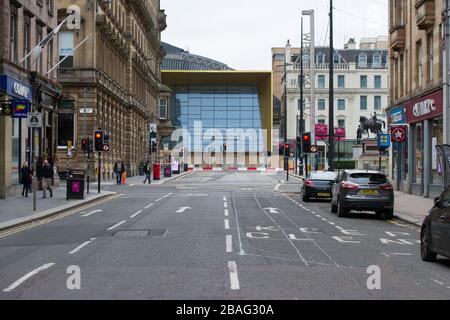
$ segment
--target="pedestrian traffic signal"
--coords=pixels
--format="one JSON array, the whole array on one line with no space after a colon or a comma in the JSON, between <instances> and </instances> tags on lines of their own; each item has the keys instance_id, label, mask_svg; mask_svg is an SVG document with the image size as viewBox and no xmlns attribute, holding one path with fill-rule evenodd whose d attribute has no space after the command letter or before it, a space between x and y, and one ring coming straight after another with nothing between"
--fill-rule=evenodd
<instances>
[{"instance_id":1,"label":"pedestrian traffic signal","mask_svg":"<svg viewBox=\"0 0 450 320\"><path fill-rule=\"evenodd\" d=\"M311 132L307 132L302 134L302 149L303 153L311 153Z\"/></svg>"},{"instance_id":2,"label":"pedestrian traffic signal","mask_svg":"<svg viewBox=\"0 0 450 320\"><path fill-rule=\"evenodd\" d=\"M97 130L95 131L94 132L94 151L98 152L102 152L103 150L104 138L104 134L102 130Z\"/></svg>"},{"instance_id":3,"label":"pedestrian traffic signal","mask_svg":"<svg viewBox=\"0 0 450 320\"><path fill-rule=\"evenodd\" d=\"M83 138L81 141L81 146L82 150L85 154L89 153L89 138Z\"/></svg>"}]
</instances>

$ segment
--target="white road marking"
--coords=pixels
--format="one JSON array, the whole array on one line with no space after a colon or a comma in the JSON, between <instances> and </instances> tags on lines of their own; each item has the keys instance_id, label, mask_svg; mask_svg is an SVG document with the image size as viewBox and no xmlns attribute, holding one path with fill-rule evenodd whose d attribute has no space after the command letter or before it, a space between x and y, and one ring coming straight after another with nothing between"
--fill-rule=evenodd
<instances>
[{"instance_id":1,"label":"white road marking","mask_svg":"<svg viewBox=\"0 0 450 320\"><path fill-rule=\"evenodd\" d=\"M438 284L442 286L443 284L444 286L444 283L434 279L430 279L433 281Z\"/></svg>"},{"instance_id":2,"label":"white road marking","mask_svg":"<svg viewBox=\"0 0 450 320\"><path fill-rule=\"evenodd\" d=\"M154 205L154 203L151 203L144 208L147 209Z\"/></svg>"},{"instance_id":3,"label":"white road marking","mask_svg":"<svg viewBox=\"0 0 450 320\"><path fill-rule=\"evenodd\" d=\"M227 201L227 198L225 197L223 197L223 201Z\"/></svg>"},{"instance_id":4,"label":"white road marking","mask_svg":"<svg viewBox=\"0 0 450 320\"><path fill-rule=\"evenodd\" d=\"M278 191L279 191L279 189L282 184L280 183L276 185L275 190Z\"/></svg>"},{"instance_id":5,"label":"white road marking","mask_svg":"<svg viewBox=\"0 0 450 320\"><path fill-rule=\"evenodd\" d=\"M130 184L129 187L132 187L136 184Z\"/></svg>"},{"instance_id":6,"label":"white road marking","mask_svg":"<svg viewBox=\"0 0 450 320\"><path fill-rule=\"evenodd\" d=\"M228 230L230 229L229 220L227 219L225 219L225 229Z\"/></svg>"},{"instance_id":7,"label":"white road marking","mask_svg":"<svg viewBox=\"0 0 450 320\"><path fill-rule=\"evenodd\" d=\"M322 216L318 215L316 215L317 217L322 218Z\"/></svg>"},{"instance_id":8,"label":"white road marking","mask_svg":"<svg viewBox=\"0 0 450 320\"><path fill-rule=\"evenodd\" d=\"M238 278L237 267L236 262L232 261L231 260L228 264L229 272L230 272L230 276L231 290L240 290L239 280Z\"/></svg>"},{"instance_id":9,"label":"white road marking","mask_svg":"<svg viewBox=\"0 0 450 320\"><path fill-rule=\"evenodd\" d=\"M329 224L335 226L335 223L331 222L329 222Z\"/></svg>"},{"instance_id":10,"label":"white road marking","mask_svg":"<svg viewBox=\"0 0 450 320\"><path fill-rule=\"evenodd\" d=\"M100 210L95 210L81 216L84 217L88 217L96 213L103 212L103 210L99 209Z\"/></svg>"},{"instance_id":11,"label":"white road marking","mask_svg":"<svg viewBox=\"0 0 450 320\"><path fill-rule=\"evenodd\" d=\"M141 213L142 213L142 210L139 210L139 211L132 215L130 218L134 218Z\"/></svg>"},{"instance_id":12,"label":"white road marking","mask_svg":"<svg viewBox=\"0 0 450 320\"><path fill-rule=\"evenodd\" d=\"M281 213L279 211L279 209L275 208L265 208L262 210L269 210L269 213L272 214L277 214Z\"/></svg>"},{"instance_id":13,"label":"white road marking","mask_svg":"<svg viewBox=\"0 0 450 320\"><path fill-rule=\"evenodd\" d=\"M232 235L226 235L226 253L231 253L232 251Z\"/></svg>"},{"instance_id":14,"label":"white road marking","mask_svg":"<svg viewBox=\"0 0 450 320\"><path fill-rule=\"evenodd\" d=\"M337 229L342 230L343 230L343 228L339 226L336 226Z\"/></svg>"},{"instance_id":15,"label":"white road marking","mask_svg":"<svg viewBox=\"0 0 450 320\"><path fill-rule=\"evenodd\" d=\"M171 193L170 193L166 195L161 198L166 198L170 196L171 195L173 194Z\"/></svg>"},{"instance_id":16,"label":"white road marking","mask_svg":"<svg viewBox=\"0 0 450 320\"><path fill-rule=\"evenodd\" d=\"M387 254L382 252L381 254L382 254L387 257L389 257L391 256Z\"/></svg>"},{"instance_id":17,"label":"white road marking","mask_svg":"<svg viewBox=\"0 0 450 320\"><path fill-rule=\"evenodd\" d=\"M224 211L225 216L228 217L229 215L229 211L230 210L226 209Z\"/></svg>"},{"instance_id":18,"label":"white road marking","mask_svg":"<svg viewBox=\"0 0 450 320\"><path fill-rule=\"evenodd\" d=\"M324 221L327 222L327 219L323 218L320 219Z\"/></svg>"},{"instance_id":19,"label":"white road marking","mask_svg":"<svg viewBox=\"0 0 450 320\"><path fill-rule=\"evenodd\" d=\"M164 199L162 198L157 199L155 202L158 202Z\"/></svg>"},{"instance_id":20,"label":"white road marking","mask_svg":"<svg viewBox=\"0 0 450 320\"><path fill-rule=\"evenodd\" d=\"M44 270L46 270L56 264L54 263L48 263L30 272L24 276L19 279L15 282L5 289L4 288L3 292L10 292L19 286L27 280L33 276Z\"/></svg>"},{"instance_id":21,"label":"white road marking","mask_svg":"<svg viewBox=\"0 0 450 320\"><path fill-rule=\"evenodd\" d=\"M76 253L86 246L91 243L95 240L96 240L96 238L92 238L91 240L85 242L70 252L68 253L71 255L75 254Z\"/></svg>"},{"instance_id":22,"label":"white road marking","mask_svg":"<svg viewBox=\"0 0 450 320\"><path fill-rule=\"evenodd\" d=\"M224 208L227 208L228 207L228 203L226 202L224 202Z\"/></svg>"},{"instance_id":23,"label":"white road marking","mask_svg":"<svg viewBox=\"0 0 450 320\"><path fill-rule=\"evenodd\" d=\"M314 241L314 240L310 238L304 239L306 238L298 238L293 234L289 234L289 238L292 240L301 241Z\"/></svg>"},{"instance_id":24,"label":"white road marking","mask_svg":"<svg viewBox=\"0 0 450 320\"><path fill-rule=\"evenodd\" d=\"M125 220L122 221L111 227L106 230L109 230L110 231L125 223L127 221Z\"/></svg>"},{"instance_id":25,"label":"white road marking","mask_svg":"<svg viewBox=\"0 0 450 320\"><path fill-rule=\"evenodd\" d=\"M175 212L178 213L183 213L187 210L193 209L190 207L181 207Z\"/></svg>"},{"instance_id":26,"label":"white road marking","mask_svg":"<svg viewBox=\"0 0 450 320\"><path fill-rule=\"evenodd\" d=\"M409 253L392 253L392 255L403 256L410 256L413 254Z\"/></svg>"}]
</instances>

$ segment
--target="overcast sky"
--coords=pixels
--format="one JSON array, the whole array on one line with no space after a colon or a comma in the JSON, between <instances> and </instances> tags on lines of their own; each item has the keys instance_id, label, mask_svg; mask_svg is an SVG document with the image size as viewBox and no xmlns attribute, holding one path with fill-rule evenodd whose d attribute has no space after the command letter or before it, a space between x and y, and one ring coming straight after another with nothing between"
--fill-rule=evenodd
<instances>
[{"instance_id":1,"label":"overcast sky","mask_svg":"<svg viewBox=\"0 0 450 320\"><path fill-rule=\"evenodd\" d=\"M326 36L328 20L329 0L161 0L161 8L166 10L168 27L162 34L162 40L176 46L187 49L192 53L208 57L228 64L231 68L241 70L271 70L271 47L284 46L289 38L293 46L300 46L300 19L302 10L314 9L316 18L316 45L327 45L329 41L329 31ZM334 0L333 6L335 10L334 22L335 48L342 48L345 41L353 36L358 40L362 37L375 37L379 35L388 36L388 0ZM305 31L309 31L309 17L304 18Z\"/></svg>"}]
</instances>

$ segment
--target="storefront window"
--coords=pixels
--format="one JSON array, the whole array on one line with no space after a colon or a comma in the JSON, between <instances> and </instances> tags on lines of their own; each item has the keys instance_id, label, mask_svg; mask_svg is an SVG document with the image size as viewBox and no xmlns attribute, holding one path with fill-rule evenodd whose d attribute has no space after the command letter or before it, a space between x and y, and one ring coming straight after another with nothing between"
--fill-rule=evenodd
<instances>
[{"instance_id":1,"label":"storefront window","mask_svg":"<svg viewBox=\"0 0 450 320\"><path fill-rule=\"evenodd\" d=\"M423 123L417 123L416 125L416 129L414 133L415 148L415 170L414 175L413 182L418 183L422 183L423 175L423 158L424 160L423 153Z\"/></svg>"},{"instance_id":2,"label":"storefront window","mask_svg":"<svg viewBox=\"0 0 450 320\"><path fill-rule=\"evenodd\" d=\"M431 183L438 184L442 183L442 173L438 169L437 158L436 145L443 145L443 118L436 118L432 120L432 175L432 179Z\"/></svg>"},{"instance_id":3,"label":"storefront window","mask_svg":"<svg viewBox=\"0 0 450 320\"><path fill-rule=\"evenodd\" d=\"M12 154L11 171L11 175L12 183L19 183L19 119L12 119Z\"/></svg>"},{"instance_id":4,"label":"storefront window","mask_svg":"<svg viewBox=\"0 0 450 320\"><path fill-rule=\"evenodd\" d=\"M74 141L74 114L72 113L60 113L58 116L58 147L67 147L68 140L69 141Z\"/></svg>"}]
</instances>

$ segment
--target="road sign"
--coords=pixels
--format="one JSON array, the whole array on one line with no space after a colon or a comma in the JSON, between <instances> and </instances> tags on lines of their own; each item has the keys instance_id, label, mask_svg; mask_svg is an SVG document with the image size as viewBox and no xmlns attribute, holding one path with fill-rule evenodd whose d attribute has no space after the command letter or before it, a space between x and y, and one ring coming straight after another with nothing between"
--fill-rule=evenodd
<instances>
[{"instance_id":1,"label":"road sign","mask_svg":"<svg viewBox=\"0 0 450 320\"><path fill-rule=\"evenodd\" d=\"M405 142L407 139L407 127L405 126L395 126L391 127L391 141L394 142Z\"/></svg>"},{"instance_id":2,"label":"road sign","mask_svg":"<svg viewBox=\"0 0 450 320\"><path fill-rule=\"evenodd\" d=\"M378 134L378 147L381 148L389 148L390 146L390 134Z\"/></svg>"},{"instance_id":3,"label":"road sign","mask_svg":"<svg viewBox=\"0 0 450 320\"><path fill-rule=\"evenodd\" d=\"M317 146L311 146L311 153L317 153L318 151L318 150Z\"/></svg>"},{"instance_id":4,"label":"road sign","mask_svg":"<svg viewBox=\"0 0 450 320\"><path fill-rule=\"evenodd\" d=\"M289 157L293 158L294 156L295 158L295 154L292 152L290 152L289 155Z\"/></svg>"},{"instance_id":5,"label":"road sign","mask_svg":"<svg viewBox=\"0 0 450 320\"><path fill-rule=\"evenodd\" d=\"M29 105L30 107L29 101L25 100L13 100L11 101L12 113L12 117L15 118L27 118L29 111Z\"/></svg>"},{"instance_id":6,"label":"road sign","mask_svg":"<svg viewBox=\"0 0 450 320\"><path fill-rule=\"evenodd\" d=\"M107 152L108 150L109 152L109 145L108 144L104 144L103 147L103 151Z\"/></svg>"},{"instance_id":7,"label":"road sign","mask_svg":"<svg viewBox=\"0 0 450 320\"><path fill-rule=\"evenodd\" d=\"M41 128L42 126L42 114L37 112L32 112L34 113L29 113L27 120L27 124L29 128Z\"/></svg>"}]
</instances>

